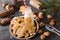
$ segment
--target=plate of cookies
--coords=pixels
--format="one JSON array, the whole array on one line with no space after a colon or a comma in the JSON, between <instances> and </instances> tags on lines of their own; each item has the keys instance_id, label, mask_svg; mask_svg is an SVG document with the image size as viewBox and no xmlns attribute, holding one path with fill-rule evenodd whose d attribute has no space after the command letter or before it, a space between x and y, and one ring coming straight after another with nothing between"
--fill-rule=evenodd
<instances>
[{"instance_id":1,"label":"plate of cookies","mask_svg":"<svg viewBox=\"0 0 60 40\"><path fill-rule=\"evenodd\" d=\"M11 21L10 23L9 30L11 34L14 38L21 39L27 39L31 38L36 35L36 34L38 31L39 27L37 22L34 18L33 23L30 17L24 18L24 16L17 16L19 17L14 17Z\"/></svg>"}]
</instances>

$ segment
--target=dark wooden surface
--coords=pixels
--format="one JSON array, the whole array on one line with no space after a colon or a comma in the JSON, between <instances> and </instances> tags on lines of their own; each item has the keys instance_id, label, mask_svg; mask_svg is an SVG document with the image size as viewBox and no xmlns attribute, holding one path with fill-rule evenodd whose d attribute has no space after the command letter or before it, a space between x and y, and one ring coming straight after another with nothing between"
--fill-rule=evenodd
<instances>
[{"instance_id":1,"label":"dark wooden surface","mask_svg":"<svg viewBox=\"0 0 60 40\"><path fill-rule=\"evenodd\" d=\"M9 29L9 25L3 26L0 25L0 40L18 40L14 38L12 38L12 36L10 34ZM51 32L51 36L46 39L47 40L60 40L60 37L56 35L56 34ZM38 33L35 37L31 38L31 40L40 40ZM16 16L20 16L20 14L21 13L17 12L13 15ZM36 13L37 10L32 7L33 11L35 11ZM56 28L60 30L60 27L57 26ZM47 31L49 30L46 30L44 27L43 30ZM0 12L2 10L1 6L0 8ZM27 2L29 5L28 0L27 1ZM1 0L0 3L1 5ZM1 17L0 19L1 21ZM59 17L60 17L60 16L59 15Z\"/></svg>"}]
</instances>

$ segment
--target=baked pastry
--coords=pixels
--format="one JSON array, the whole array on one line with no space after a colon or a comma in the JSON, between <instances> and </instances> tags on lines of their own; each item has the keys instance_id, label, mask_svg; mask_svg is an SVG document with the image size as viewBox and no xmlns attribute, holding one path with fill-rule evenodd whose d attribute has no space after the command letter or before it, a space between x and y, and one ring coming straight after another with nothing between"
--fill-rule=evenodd
<instances>
[{"instance_id":1,"label":"baked pastry","mask_svg":"<svg viewBox=\"0 0 60 40\"><path fill-rule=\"evenodd\" d=\"M1 5L4 9L6 5L9 5L5 3L4 3Z\"/></svg>"},{"instance_id":2,"label":"baked pastry","mask_svg":"<svg viewBox=\"0 0 60 40\"><path fill-rule=\"evenodd\" d=\"M21 22L23 22L23 18L17 17L16 17L12 19L10 27L11 25L12 27L10 28L13 30L13 34L16 35L16 31L18 28ZM14 26L12 26L12 25L13 25Z\"/></svg>"},{"instance_id":3,"label":"baked pastry","mask_svg":"<svg viewBox=\"0 0 60 40\"><path fill-rule=\"evenodd\" d=\"M5 10L4 9L1 13L0 11L0 17L5 17L11 14L10 13L10 12Z\"/></svg>"},{"instance_id":4,"label":"baked pastry","mask_svg":"<svg viewBox=\"0 0 60 40\"><path fill-rule=\"evenodd\" d=\"M23 30L20 29L23 27L19 27L16 32L17 37L19 38L24 36Z\"/></svg>"},{"instance_id":5,"label":"baked pastry","mask_svg":"<svg viewBox=\"0 0 60 40\"><path fill-rule=\"evenodd\" d=\"M26 38L35 34L36 28L37 27L33 25L35 25L32 21L30 17L25 18L19 17L14 17L11 21L10 25L10 29L14 31L11 31L14 36L20 38L24 37L25 38Z\"/></svg>"},{"instance_id":6,"label":"baked pastry","mask_svg":"<svg viewBox=\"0 0 60 40\"><path fill-rule=\"evenodd\" d=\"M14 10L13 6L6 3L4 3L1 5L5 10L10 11L14 11Z\"/></svg>"},{"instance_id":7,"label":"baked pastry","mask_svg":"<svg viewBox=\"0 0 60 40\"><path fill-rule=\"evenodd\" d=\"M14 7L11 5L5 3L4 2L1 6L5 9L0 12L0 17L6 17L13 13L14 11Z\"/></svg>"},{"instance_id":8,"label":"baked pastry","mask_svg":"<svg viewBox=\"0 0 60 40\"><path fill-rule=\"evenodd\" d=\"M21 6L19 10L20 13L21 11L23 15L25 11L25 7L23 6Z\"/></svg>"},{"instance_id":9,"label":"baked pastry","mask_svg":"<svg viewBox=\"0 0 60 40\"><path fill-rule=\"evenodd\" d=\"M39 8L42 3L37 0L30 0L30 5L31 5L36 8L39 9Z\"/></svg>"},{"instance_id":10,"label":"baked pastry","mask_svg":"<svg viewBox=\"0 0 60 40\"><path fill-rule=\"evenodd\" d=\"M24 33L25 38L27 38L29 35L29 33L27 32Z\"/></svg>"},{"instance_id":11,"label":"baked pastry","mask_svg":"<svg viewBox=\"0 0 60 40\"><path fill-rule=\"evenodd\" d=\"M3 25L9 24L11 20L11 18L5 18L1 20L0 24Z\"/></svg>"}]
</instances>

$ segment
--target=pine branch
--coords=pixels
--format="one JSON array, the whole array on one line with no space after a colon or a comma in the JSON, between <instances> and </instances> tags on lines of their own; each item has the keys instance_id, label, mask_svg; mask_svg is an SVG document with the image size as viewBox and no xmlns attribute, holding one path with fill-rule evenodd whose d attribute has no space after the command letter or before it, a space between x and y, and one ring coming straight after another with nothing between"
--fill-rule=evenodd
<instances>
[{"instance_id":1,"label":"pine branch","mask_svg":"<svg viewBox=\"0 0 60 40\"><path fill-rule=\"evenodd\" d=\"M44 8L46 10L44 12L48 14L46 15L54 13L60 14L60 1L58 0L49 0L46 2L45 2L41 0L42 4L41 6L40 4L40 8L43 12Z\"/></svg>"}]
</instances>

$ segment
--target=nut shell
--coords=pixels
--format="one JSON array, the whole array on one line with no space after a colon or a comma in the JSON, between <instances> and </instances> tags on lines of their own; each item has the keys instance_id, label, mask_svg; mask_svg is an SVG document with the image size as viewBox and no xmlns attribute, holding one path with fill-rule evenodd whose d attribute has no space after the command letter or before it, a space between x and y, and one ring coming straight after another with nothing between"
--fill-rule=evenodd
<instances>
[{"instance_id":1,"label":"nut shell","mask_svg":"<svg viewBox=\"0 0 60 40\"><path fill-rule=\"evenodd\" d=\"M1 12L0 13L0 17L5 17L11 14L9 13L11 12L9 12L5 10Z\"/></svg>"},{"instance_id":2,"label":"nut shell","mask_svg":"<svg viewBox=\"0 0 60 40\"><path fill-rule=\"evenodd\" d=\"M47 15L48 20L49 19L53 17L51 15Z\"/></svg>"},{"instance_id":3,"label":"nut shell","mask_svg":"<svg viewBox=\"0 0 60 40\"><path fill-rule=\"evenodd\" d=\"M41 40L44 40L45 39L45 35L42 34L40 37Z\"/></svg>"},{"instance_id":4,"label":"nut shell","mask_svg":"<svg viewBox=\"0 0 60 40\"><path fill-rule=\"evenodd\" d=\"M39 18L43 18L43 13L41 12L39 12L38 16Z\"/></svg>"},{"instance_id":5,"label":"nut shell","mask_svg":"<svg viewBox=\"0 0 60 40\"><path fill-rule=\"evenodd\" d=\"M46 36L50 36L50 33L49 32L45 32L44 35Z\"/></svg>"},{"instance_id":6,"label":"nut shell","mask_svg":"<svg viewBox=\"0 0 60 40\"><path fill-rule=\"evenodd\" d=\"M38 30L38 34L42 34L44 32L42 30Z\"/></svg>"},{"instance_id":7,"label":"nut shell","mask_svg":"<svg viewBox=\"0 0 60 40\"><path fill-rule=\"evenodd\" d=\"M44 22L40 22L39 25L41 27L45 26L44 25Z\"/></svg>"},{"instance_id":8,"label":"nut shell","mask_svg":"<svg viewBox=\"0 0 60 40\"><path fill-rule=\"evenodd\" d=\"M55 24L55 19L51 19L49 24L52 26L56 25Z\"/></svg>"}]
</instances>

